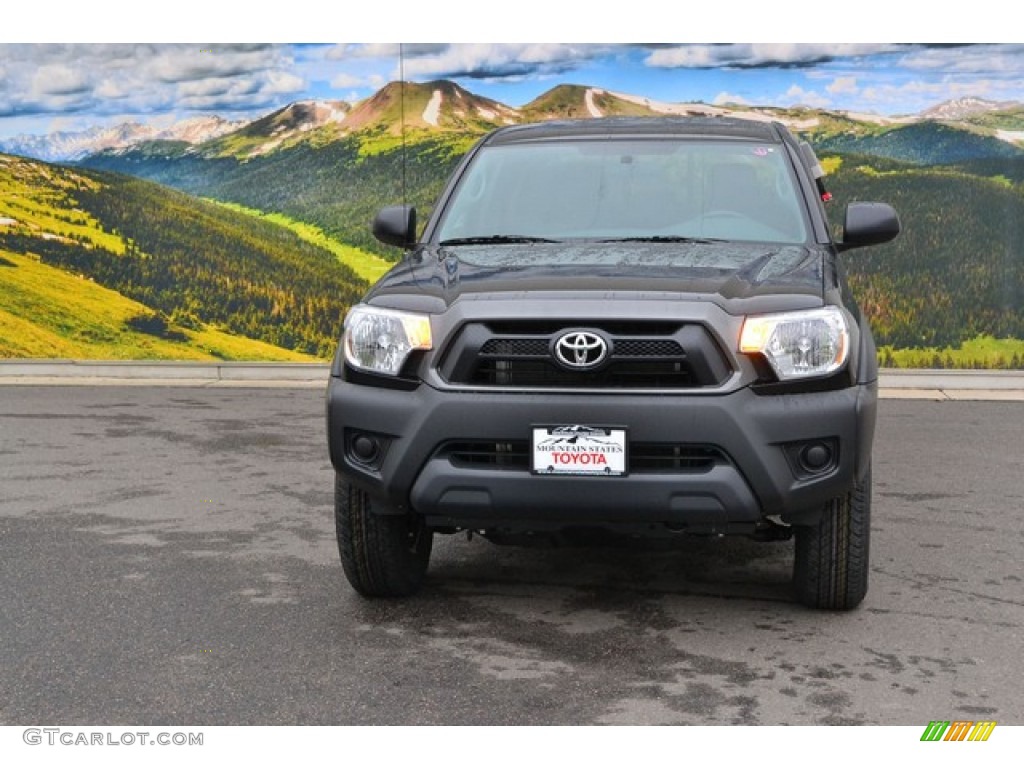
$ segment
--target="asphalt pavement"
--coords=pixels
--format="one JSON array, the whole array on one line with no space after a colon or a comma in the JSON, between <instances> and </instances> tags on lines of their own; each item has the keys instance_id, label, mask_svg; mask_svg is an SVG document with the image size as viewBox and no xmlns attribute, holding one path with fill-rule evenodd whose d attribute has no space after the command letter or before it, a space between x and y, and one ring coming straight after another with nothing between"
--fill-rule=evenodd
<instances>
[{"instance_id":1,"label":"asphalt pavement","mask_svg":"<svg viewBox=\"0 0 1024 768\"><path fill-rule=\"evenodd\" d=\"M682 539L675 547L500 548L478 538L438 537L426 589L411 600L367 602L350 590L338 564L332 521L332 473L326 452L320 388L108 387L0 386L0 724L862 724L926 725L930 720L992 720L1023 725L1024 563L1024 409L1016 402L961 402L942 397L881 402L875 454L871 585L865 604L851 613L820 613L797 606L790 593L791 542L757 543L741 539Z\"/></svg>"}]
</instances>

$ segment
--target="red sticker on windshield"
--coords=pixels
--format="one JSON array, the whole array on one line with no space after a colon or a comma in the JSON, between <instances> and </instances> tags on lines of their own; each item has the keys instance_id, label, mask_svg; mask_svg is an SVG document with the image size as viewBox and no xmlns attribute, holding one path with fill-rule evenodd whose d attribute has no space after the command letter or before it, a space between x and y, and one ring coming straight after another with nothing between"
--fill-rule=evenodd
<instances>
[{"instance_id":1,"label":"red sticker on windshield","mask_svg":"<svg viewBox=\"0 0 1024 768\"><path fill-rule=\"evenodd\" d=\"M753 154L759 157L765 157L774 150L772 148L758 147L753 150Z\"/></svg>"}]
</instances>

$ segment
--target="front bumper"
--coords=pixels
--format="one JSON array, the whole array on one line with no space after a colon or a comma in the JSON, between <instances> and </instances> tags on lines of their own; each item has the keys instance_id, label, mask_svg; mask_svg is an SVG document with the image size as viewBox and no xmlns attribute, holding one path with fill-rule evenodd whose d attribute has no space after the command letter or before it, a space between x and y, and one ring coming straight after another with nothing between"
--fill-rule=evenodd
<instances>
[{"instance_id":1,"label":"front bumper","mask_svg":"<svg viewBox=\"0 0 1024 768\"><path fill-rule=\"evenodd\" d=\"M825 501L846 492L867 469L874 430L877 394L876 382L830 391L795 394L757 394L748 387L717 395L665 394L443 391L424 384L410 392L367 386L332 375L327 392L327 427L333 467L371 494L387 500L394 511L423 514L431 526L541 531L572 526L630 527L638 530L662 528L704 533L748 532L769 515L796 524L815 524ZM713 446L724 458L702 468L633 472L624 477L535 476L524 466L467 465L452 460L443 447L453 441L526 441L534 424L624 425L628 430L630 443ZM808 474L793 463L799 445L822 440L834 447L834 457L824 470ZM384 449L368 463L353 455L352 440L362 433L380 440Z\"/></svg>"}]
</instances>

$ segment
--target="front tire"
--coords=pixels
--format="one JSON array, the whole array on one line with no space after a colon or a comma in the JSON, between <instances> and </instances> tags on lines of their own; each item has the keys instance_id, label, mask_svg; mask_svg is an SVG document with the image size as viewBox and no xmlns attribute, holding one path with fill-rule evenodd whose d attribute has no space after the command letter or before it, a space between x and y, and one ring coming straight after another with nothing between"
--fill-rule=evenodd
<instances>
[{"instance_id":1,"label":"front tire","mask_svg":"<svg viewBox=\"0 0 1024 768\"><path fill-rule=\"evenodd\" d=\"M355 486L340 475L336 475L335 494L335 521L340 558L346 578L359 594L368 598L409 596L417 592L423 582L431 554L433 533L415 516L394 513L381 502Z\"/></svg>"},{"instance_id":2,"label":"front tire","mask_svg":"<svg viewBox=\"0 0 1024 768\"><path fill-rule=\"evenodd\" d=\"M799 526L796 531L794 570L794 585L798 600L806 606L828 610L850 610L860 604L866 594L868 585L871 491L871 471L869 467L864 477L848 492L829 501L825 506L819 525L815 527Z\"/></svg>"}]
</instances>

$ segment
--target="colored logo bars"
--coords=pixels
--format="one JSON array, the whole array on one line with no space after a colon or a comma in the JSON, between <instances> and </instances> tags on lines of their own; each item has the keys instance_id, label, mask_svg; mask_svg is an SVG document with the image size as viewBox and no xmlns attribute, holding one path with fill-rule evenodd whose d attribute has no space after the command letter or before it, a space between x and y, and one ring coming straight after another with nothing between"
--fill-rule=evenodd
<instances>
[{"instance_id":1,"label":"colored logo bars","mask_svg":"<svg viewBox=\"0 0 1024 768\"><path fill-rule=\"evenodd\" d=\"M930 721L920 740L925 741L987 741L997 723L993 721Z\"/></svg>"}]
</instances>

